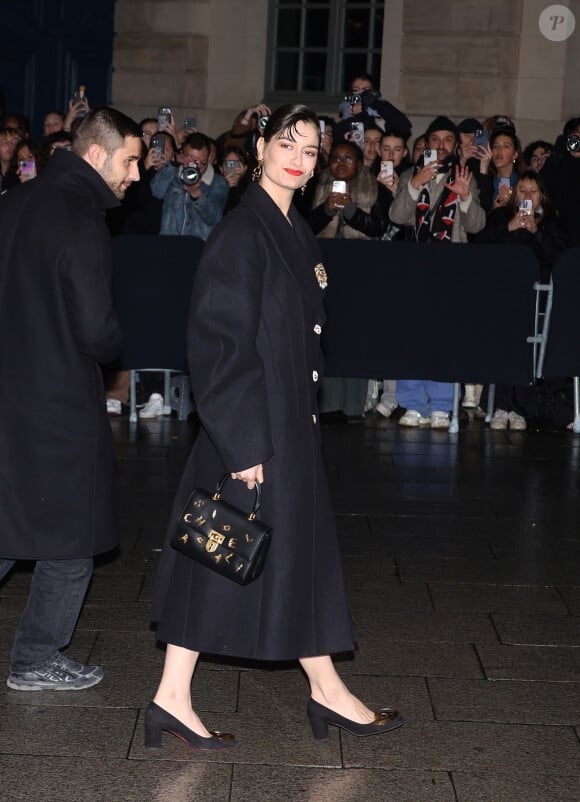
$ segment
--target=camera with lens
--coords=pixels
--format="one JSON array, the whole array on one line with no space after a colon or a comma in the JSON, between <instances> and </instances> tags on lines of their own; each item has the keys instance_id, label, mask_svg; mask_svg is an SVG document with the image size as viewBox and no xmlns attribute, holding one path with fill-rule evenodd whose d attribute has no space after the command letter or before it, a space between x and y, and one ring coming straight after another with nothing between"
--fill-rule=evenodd
<instances>
[{"instance_id":1,"label":"camera with lens","mask_svg":"<svg viewBox=\"0 0 580 802\"><path fill-rule=\"evenodd\" d=\"M180 169L179 176L182 183L187 186L192 186L201 180L202 174L199 165L196 163L190 163L186 165L183 165Z\"/></svg>"},{"instance_id":2,"label":"camera with lens","mask_svg":"<svg viewBox=\"0 0 580 802\"><path fill-rule=\"evenodd\" d=\"M259 131L263 133L267 125L269 120L269 116L262 116L258 118L257 125Z\"/></svg>"},{"instance_id":3,"label":"camera with lens","mask_svg":"<svg viewBox=\"0 0 580 802\"><path fill-rule=\"evenodd\" d=\"M349 104L350 106L354 106L359 104L362 102L361 95L362 94L352 94L348 95L345 95L345 99Z\"/></svg>"},{"instance_id":4,"label":"camera with lens","mask_svg":"<svg viewBox=\"0 0 580 802\"><path fill-rule=\"evenodd\" d=\"M568 135L566 142L566 148L569 153L576 153L580 152L580 134L573 134Z\"/></svg>"}]
</instances>

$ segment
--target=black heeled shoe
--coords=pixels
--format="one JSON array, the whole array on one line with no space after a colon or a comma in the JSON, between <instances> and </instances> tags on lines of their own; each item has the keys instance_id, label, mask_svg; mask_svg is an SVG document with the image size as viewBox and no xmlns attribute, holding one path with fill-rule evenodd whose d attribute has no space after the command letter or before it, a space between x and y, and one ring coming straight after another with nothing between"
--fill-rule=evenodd
<instances>
[{"instance_id":1,"label":"black heeled shoe","mask_svg":"<svg viewBox=\"0 0 580 802\"><path fill-rule=\"evenodd\" d=\"M310 699L307 706L307 713L315 740L325 740L328 736L328 725L332 724L356 736L369 736L384 733L402 726L404 722L403 716L395 709L385 708L375 713L375 720L367 724L361 724L348 719L311 699Z\"/></svg>"},{"instance_id":2,"label":"black heeled shoe","mask_svg":"<svg viewBox=\"0 0 580 802\"><path fill-rule=\"evenodd\" d=\"M162 731L168 732L195 749L206 750L221 749L235 747L237 743L233 735L219 731L212 731L210 738L201 736L194 732L177 719L152 701L148 706L145 713L145 747L151 749L158 749L162 747Z\"/></svg>"}]
</instances>

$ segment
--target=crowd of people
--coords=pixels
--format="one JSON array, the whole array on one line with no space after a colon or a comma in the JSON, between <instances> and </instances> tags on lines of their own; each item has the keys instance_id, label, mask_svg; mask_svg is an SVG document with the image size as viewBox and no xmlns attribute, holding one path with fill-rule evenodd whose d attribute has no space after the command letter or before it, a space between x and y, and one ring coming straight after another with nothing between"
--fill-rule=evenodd
<instances>
[{"instance_id":1,"label":"crowd of people","mask_svg":"<svg viewBox=\"0 0 580 802\"><path fill-rule=\"evenodd\" d=\"M320 116L321 142L314 176L293 200L317 237L441 243L519 243L535 251L543 281L549 280L552 264L564 249L580 244L577 222L580 193L576 192L580 175L580 117L569 120L555 143L538 139L522 146L513 120L504 115L453 121L445 115L437 116L420 135L411 140L411 120L377 92L371 75L355 75L337 117ZM110 234L163 234L197 236L205 241L216 224L239 203L259 168L255 144L272 111L260 102L238 113L230 129L213 138L197 129L192 118L179 127L170 111L141 120L142 157L139 163L140 180L129 187L121 206L108 212ZM397 413L400 426L449 428L453 389L451 384L424 380L371 380L328 378L321 383L320 410L344 421L359 421L372 409L385 418ZM44 119L42 140L33 143L28 120L18 113L5 116L0 133L0 185L2 192L41 173L57 148L70 148L76 127L89 109L86 96L70 103L66 114L51 110ZM490 425L494 429L525 429L536 408L534 388L496 387L496 409ZM128 394L128 375L116 374L109 378L108 413L119 414ZM463 404L481 417L481 385L464 386ZM139 412L141 418L163 415L162 395L154 391Z\"/></svg>"}]
</instances>

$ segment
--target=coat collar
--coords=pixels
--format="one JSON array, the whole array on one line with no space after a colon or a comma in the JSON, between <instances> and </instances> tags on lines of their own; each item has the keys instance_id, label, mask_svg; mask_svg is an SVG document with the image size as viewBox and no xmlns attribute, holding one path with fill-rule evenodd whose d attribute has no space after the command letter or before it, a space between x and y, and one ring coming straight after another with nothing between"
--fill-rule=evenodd
<instances>
[{"instance_id":1,"label":"coat collar","mask_svg":"<svg viewBox=\"0 0 580 802\"><path fill-rule=\"evenodd\" d=\"M318 310L322 309L323 293L315 274L315 267L323 262L319 246L310 228L292 203L289 212L290 224L272 198L257 184L251 184L242 197L242 202L247 205L265 226L272 241L280 257L280 261L292 276L305 299Z\"/></svg>"},{"instance_id":2,"label":"coat collar","mask_svg":"<svg viewBox=\"0 0 580 802\"><path fill-rule=\"evenodd\" d=\"M96 207L103 210L119 206L120 202L98 172L87 162L76 154L65 149L59 149L51 156L41 176L42 180L47 180L62 187L76 190L88 196Z\"/></svg>"}]
</instances>

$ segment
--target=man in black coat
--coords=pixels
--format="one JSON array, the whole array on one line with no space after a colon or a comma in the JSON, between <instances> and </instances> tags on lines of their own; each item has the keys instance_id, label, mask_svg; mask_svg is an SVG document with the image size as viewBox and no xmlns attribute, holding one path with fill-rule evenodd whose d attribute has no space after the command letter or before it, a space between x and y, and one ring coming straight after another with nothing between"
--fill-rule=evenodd
<instances>
[{"instance_id":1,"label":"man in black coat","mask_svg":"<svg viewBox=\"0 0 580 802\"><path fill-rule=\"evenodd\" d=\"M141 131L133 121L113 108L91 110L78 128L71 152L62 149L51 158L41 177L16 188L0 199L0 340L0 557L0 581L19 559L36 560L29 597L15 634L7 686L17 690L78 690L97 684L104 677L101 666L85 666L60 652L71 640L92 573L94 556L118 545L112 506L112 440L99 364L113 361L121 340L112 304L110 240L102 211L118 204L131 182L139 179L137 163L141 154Z\"/></svg>"}]
</instances>

